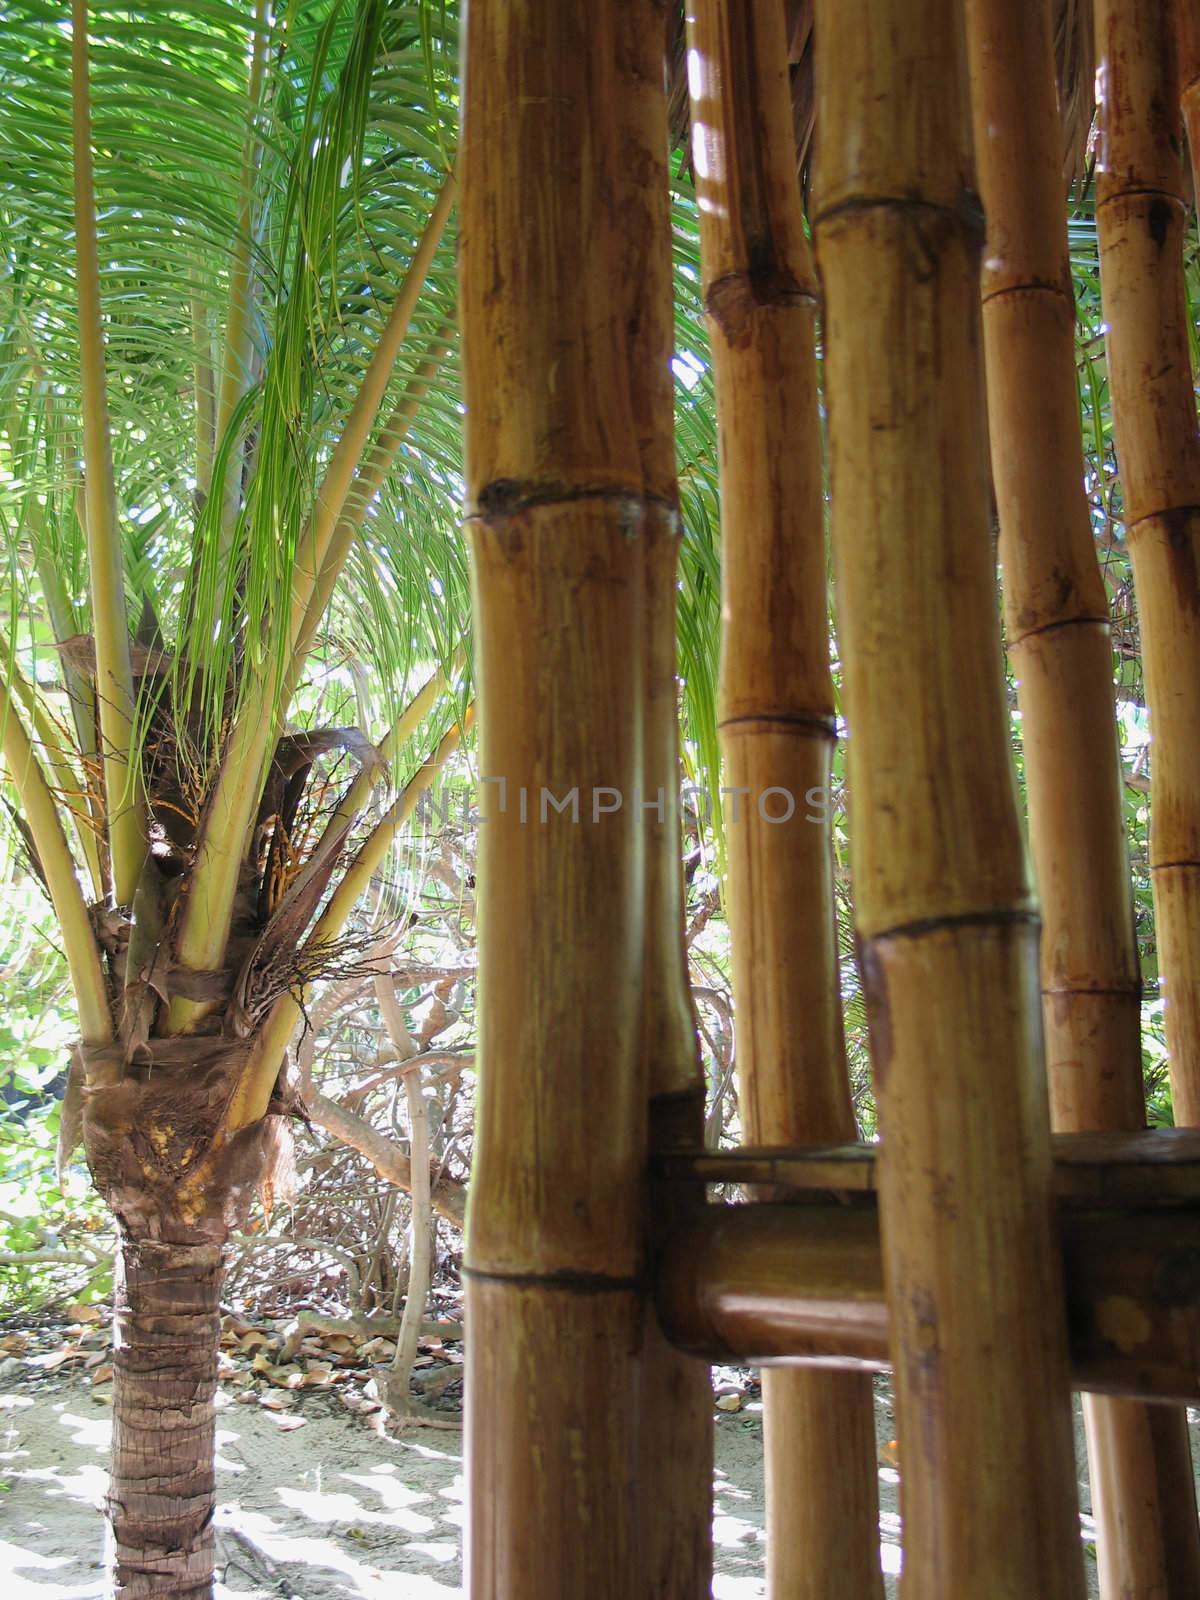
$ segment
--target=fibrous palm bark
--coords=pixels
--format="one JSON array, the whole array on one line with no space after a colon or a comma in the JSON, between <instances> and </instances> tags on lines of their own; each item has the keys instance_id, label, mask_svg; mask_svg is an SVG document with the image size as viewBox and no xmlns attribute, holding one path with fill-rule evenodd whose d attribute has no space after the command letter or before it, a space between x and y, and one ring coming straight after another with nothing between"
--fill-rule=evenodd
<instances>
[{"instance_id":1,"label":"fibrous palm bark","mask_svg":"<svg viewBox=\"0 0 1200 1600\"><path fill-rule=\"evenodd\" d=\"M1040 1020L1036 918L1016 812L989 534L979 298L980 209L970 187L969 112L960 12L951 0L830 2L817 6L819 145L814 229L824 297L837 624L846 692L854 894L882 1139L880 1196L903 1488L905 1552L902 1592L928 1600L970 1594L1083 1596L1060 1273L1051 1238L1051 1160Z\"/></svg>"},{"instance_id":2,"label":"fibrous palm bark","mask_svg":"<svg viewBox=\"0 0 1200 1600\"><path fill-rule=\"evenodd\" d=\"M829 791L835 720L830 664L822 470L815 351L817 294L796 172L783 7L775 0L744 4L691 0L688 23L693 159L700 210L704 290L711 337L721 450L723 628L720 720L727 789L728 913L738 1034L739 1094L745 1139L754 1145L850 1140L856 1133L845 1063L835 925ZM855 1374L764 1371L769 1593L781 1600L881 1595L873 1402L870 1380Z\"/></svg>"},{"instance_id":3,"label":"fibrous palm bark","mask_svg":"<svg viewBox=\"0 0 1200 1600\"><path fill-rule=\"evenodd\" d=\"M994 484L999 514L1008 649L1018 681L1032 848L1042 915L1041 959L1044 1027L1053 1126L1065 1132L1134 1129L1145 1125L1139 1032L1141 985L1123 817L1108 608L1083 489L1075 365L1074 312L1061 177L1062 130L1056 107L1050 9L1044 3L1015 8L989 0L969 0L967 8L977 169L988 228L983 274L983 313ZM1200 1593L1200 1547L1185 1414L1118 1399L1084 1396L1101 1593L1114 1599Z\"/></svg>"}]
</instances>

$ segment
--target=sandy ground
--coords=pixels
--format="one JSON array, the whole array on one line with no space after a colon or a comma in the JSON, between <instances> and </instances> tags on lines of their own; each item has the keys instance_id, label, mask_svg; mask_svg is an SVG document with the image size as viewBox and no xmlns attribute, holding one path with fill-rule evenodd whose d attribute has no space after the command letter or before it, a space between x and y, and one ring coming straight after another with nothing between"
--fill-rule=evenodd
<instances>
[{"instance_id":1,"label":"sandy ground","mask_svg":"<svg viewBox=\"0 0 1200 1600\"><path fill-rule=\"evenodd\" d=\"M461 1435L452 1431L423 1431L387 1437L321 1394L303 1400L303 1427L253 1405L226 1402L218 1417L218 1595L318 1600L324 1597L398 1597L402 1600L449 1600L462 1594L461 1545L463 1514ZM93 1600L103 1594L103 1532L100 1509L105 1489L111 1407L80 1379L15 1387L0 1395L0 1564L2 1600ZM715 1600L754 1600L765 1593L761 1409L752 1401L745 1411L717 1415L714 1499ZM886 1385L875 1389L880 1452L881 1554L891 1596L900 1561L891 1407ZM1095 1573L1089 1516L1081 1523L1093 1593ZM1080 1466L1081 1500L1087 1506L1086 1474Z\"/></svg>"}]
</instances>

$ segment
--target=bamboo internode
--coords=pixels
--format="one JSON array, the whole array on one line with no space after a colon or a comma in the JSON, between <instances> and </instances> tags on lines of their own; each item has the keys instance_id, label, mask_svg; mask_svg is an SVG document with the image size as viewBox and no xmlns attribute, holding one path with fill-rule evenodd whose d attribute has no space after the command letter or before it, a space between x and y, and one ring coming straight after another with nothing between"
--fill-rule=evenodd
<instances>
[{"instance_id":1,"label":"bamboo internode","mask_svg":"<svg viewBox=\"0 0 1200 1600\"><path fill-rule=\"evenodd\" d=\"M1097 216L1114 428L1122 483L1127 537L1133 559L1152 738L1151 791L1151 860L1160 971L1166 998L1166 1024L1175 1120L1182 1125L1200 1122L1200 606L1197 575L1200 565L1200 449L1189 358L1182 247L1186 215L1182 186L1174 5L1142 6L1127 0L1097 0L1100 129L1097 150Z\"/></svg>"},{"instance_id":2,"label":"bamboo internode","mask_svg":"<svg viewBox=\"0 0 1200 1600\"><path fill-rule=\"evenodd\" d=\"M883 1255L891 1322L904 1501L906 1593L922 1597L967 1595L982 1584L995 1593L1082 1596L1060 1271L1050 1236L1050 1155L1039 1017L1037 931L1016 812L1001 672L988 518L979 297L980 212L970 186L969 110L959 14L951 3L818 5L818 162L815 234L824 295L837 614L848 718L852 864L884 1156L881 1171Z\"/></svg>"},{"instance_id":3,"label":"bamboo internode","mask_svg":"<svg viewBox=\"0 0 1200 1600\"><path fill-rule=\"evenodd\" d=\"M584 1594L623 1600L634 1584L637 1433L632 1364L639 1331L646 1090L640 1055L646 897L644 824L631 799L641 789L645 558L644 474L629 371L614 5L521 0L508 6L474 6L467 13L460 264L469 523L473 565L484 824L480 854L479 1102L468 1233L468 1442L471 1503L467 1563L472 1596Z\"/></svg>"},{"instance_id":4,"label":"bamboo internode","mask_svg":"<svg viewBox=\"0 0 1200 1600\"><path fill-rule=\"evenodd\" d=\"M1042 915L1041 960L1044 1032L1053 1126L1065 1130L1136 1129L1145 1123L1139 1038L1141 983L1123 813L1108 607L1084 492L1075 361L1075 323L1061 173L1061 125L1057 110L1049 3L1013 7L1000 0L968 0L967 13L976 167L987 222L982 289L991 452L998 513L1007 644L1018 683L1031 843ZM1185 1414L1087 1397L1085 1411L1102 1596L1200 1593L1200 1552ZM1161 1531L1167 1505L1180 1534L1172 1560L1180 1589L1170 1589Z\"/></svg>"},{"instance_id":5,"label":"bamboo internode","mask_svg":"<svg viewBox=\"0 0 1200 1600\"><path fill-rule=\"evenodd\" d=\"M640 1035L650 1150L697 1149L703 1145L705 1093L685 945L678 718L676 615L680 518L676 469L673 373L674 328L667 111L661 63L666 24L664 0L627 0L616 40L618 138L631 398L644 493L644 562L642 768L646 897ZM691 1600L711 1589L713 1432L710 1376L668 1342L660 1329L652 1297L647 1296L637 1375L639 1480L654 1489L638 1496L638 1570L643 1593L657 1600ZM650 1190L646 1247L653 1253L662 1227L703 1200L703 1189L675 1189L669 1194Z\"/></svg>"},{"instance_id":6,"label":"bamboo internode","mask_svg":"<svg viewBox=\"0 0 1200 1600\"><path fill-rule=\"evenodd\" d=\"M817 291L796 176L783 9L777 0L692 0L688 12L692 146L699 204L704 295L711 341L720 440L723 622L719 719L727 793L727 911L738 1032L739 1100L745 1137L760 1142L847 1138L855 1132L844 1056L828 806L809 812L828 795L835 722L829 652L822 470L815 351ZM872 1393L861 1377L810 1372L766 1374L764 1385L769 1594L776 1600L824 1600L881 1593ZM757 804L766 795L787 796L791 814L782 822Z\"/></svg>"}]
</instances>

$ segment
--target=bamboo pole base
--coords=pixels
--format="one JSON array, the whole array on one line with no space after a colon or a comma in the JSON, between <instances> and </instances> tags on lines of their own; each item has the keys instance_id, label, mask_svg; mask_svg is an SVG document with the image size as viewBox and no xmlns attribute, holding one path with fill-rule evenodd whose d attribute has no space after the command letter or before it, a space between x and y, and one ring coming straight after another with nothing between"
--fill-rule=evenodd
<instances>
[{"instance_id":1,"label":"bamboo pole base","mask_svg":"<svg viewBox=\"0 0 1200 1600\"><path fill-rule=\"evenodd\" d=\"M762 1373L767 1528L774 1533L767 1544L767 1593L782 1600L828 1600L834 1596L860 1600L883 1593L876 1528L878 1495L871 1377L858 1373L773 1369ZM821 1443L837 1442L837 1470L816 1476L812 1461Z\"/></svg>"},{"instance_id":2,"label":"bamboo pole base","mask_svg":"<svg viewBox=\"0 0 1200 1600\"><path fill-rule=\"evenodd\" d=\"M714 1437L711 1379L707 1367L689 1358L664 1334L652 1294L643 1299L643 1335L637 1377L639 1514L638 1563L640 1600L699 1600L710 1593L712 1578L712 1496ZM703 1081L691 1088L654 1095L649 1104L649 1141L652 1152L696 1152L703 1147L705 1089ZM647 1229L652 1251L676 1228L703 1215L706 1206L703 1182L669 1183L650 1181ZM685 1076L683 1059L678 1062L679 1077Z\"/></svg>"},{"instance_id":3,"label":"bamboo pole base","mask_svg":"<svg viewBox=\"0 0 1200 1600\"><path fill-rule=\"evenodd\" d=\"M1127 1398L1084 1394L1082 1401L1087 1439L1093 1517L1098 1528L1097 1559L1101 1595L1119 1597L1194 1596L1195 1574L1200 1563L1200 1538L1186 1413L1179 1408L1148 1404Z\"/></svg>"},{"instance_id":4,"label":"bamboo pole base","mask_svg":"<svg viewBox=\"0 0 1200 1600\"><path fill-rule=\"evenodd\" d=\"M467 1478L466 1590L473 1600L628 1600L637 1592L633 1530L638 1486L634 1469L637 1428L631 1365L639 1335L640 1298L631 1287L580 1279L567 1288L547 1279L532 1283L467 1275L467 1317L471 1332L466 1358ZM481 1404L488 1408L484 1420L471 1415Z\"/></svg>"}]
</instances>

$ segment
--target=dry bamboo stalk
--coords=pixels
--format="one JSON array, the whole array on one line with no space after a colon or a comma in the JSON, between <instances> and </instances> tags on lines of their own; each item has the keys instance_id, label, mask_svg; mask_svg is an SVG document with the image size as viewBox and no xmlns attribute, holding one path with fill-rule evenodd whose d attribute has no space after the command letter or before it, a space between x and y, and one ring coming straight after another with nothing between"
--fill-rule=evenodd
<instances>
[{"instance_id":1,"label":"dry bamboo stalk","mask_svg":"<svg viewBox=\"0 0 1200 1600\"><path fill-rule=\"evenodd\" d=\"M1140 975L1122 808L1122 774L1116 730L1109 614L1083 489L1074 343L1074 312L1064 208L1050 10L1045 2L1014 8L1001 0L968 0L967 12L977 172L988 226L982 284L989 415L1009 651L1019 683L1031 841L1043 919L1041 950L1043 1017L1053 1127L1068 1132L1137 1129L1145 1123L1140 1049ZM1102 1595L1108 1600L1200 1594L1200 1547L1185 1412L1089 1395L1084 1402ZM1162 1535L1168 1524L1177 1532L1169 1550Z\"/></svg>"},{"instance_id":2,"label":"dry bamboo stalk","mask_svg":"<svg viewBox=\"0 0 1200 1600\"><path fill-rule=\"evenodd\" d=\"M980 209L969 187L970 139L961 17L951 0L822 0L817 10L820 145L815 234L823 286L838 619L848 721L856 914L882 1133L881 1210L903 1480L904 1594L937 1600L969 1594L1083 1596L1060 1268L1051 1234L1050 1147L1038 1001L1037 928L1015 804L989 533L979 314Z\"/></svg>"},{"instance_id":3,"label":"dry bamboo stalk","mask_svg":"<svg viewBox=\"0 0 1200 1600\"><path fill-rule=\"evenodd\" d=\"M1200 10L1192 0L1176 0L1178 51L1178 68L1181 108L1186 129L1193 180L1193 199L1200 204Z\"/></svg>"},{"instance_id":4,"label":"dry bamboo stalk","mask_svg":"<svg viewBox=\"0 0 1200 1600\"><path fill-rule=\"evenodd\" d=\"M630 397L615 64L618 9L613 0L517 0L466 12L460 266L469 528L473 563L482 774L487 777L479 871L479 1098L468 1228L468 1586L474 1599L558 1600L567 1594L621 1600L634 1591L636 1420L632 1357L642 1316L635 1280L640 1261L645 1095L639 1048L644 907L644 824L632 801L640 780L644 558L642 472Z\"/></svg>"},{"instance_id":5,"label":"dry bamboo stalk","mask_svg":"<svg viewBox=\"0 0 1200 1600\"><path fill-rule=\"evenodd\" d=\"M1097 218L1114 428L1141 627L1143 660L1151 725L1151 867L1175 1120L1180 1126L1200 1123L1200 550L1200 452L1188 349L1182 247L1186 218L1182 181L1173 6L1097 0L1096 17L1100 119L1097 168Z\"/></svg>"},{"instance_id":6,"label":"dry bamboo stalk","mask_svg":"<svg viewBox=\"0 0 1200 1600\"><path fill-rule=\"evenodd\" d=\"M703 1145L705 1092L687 964L681 836L676 624L678 548L681 536L674 429L674 334L667 110L664 88L665 0L629 0L616 41L619 173L632 413L645 495L642 756L645 868L645 919L640 1032L650 1150L698 1148ZM645 1600L694 1600L711 1589L713 1432L711 1379L707 1370L666 1341L648 1295L637 1372L639 1514L637 1572ZM702 1185L686 1191L650 1189L650 1251L670 1219L705 1202Z\"/></svg>"},{"instance_id":7,"label":"dry bamboo stalk","mask_svg":"<svg viewBox=\"0 0 1200 1600\"><path fill-rule=\"evenodd\" d=\"M815 350L816 287L797 183L784 16L779 0L695 0L689 8L689 75L694 164L700 207L703 279L712 349L720 435L723 613L720 725L729 806L727 903L738 1032L739 1094L746 1140L770 1144L854 1138L841 1020L828 794L835 723L829 656L823 493ZM872 1393L869 1379L843 1372L764 1373L768 1592L776 1600L827 1600L882 1594Z\"/></svg>"}]
</instances>

